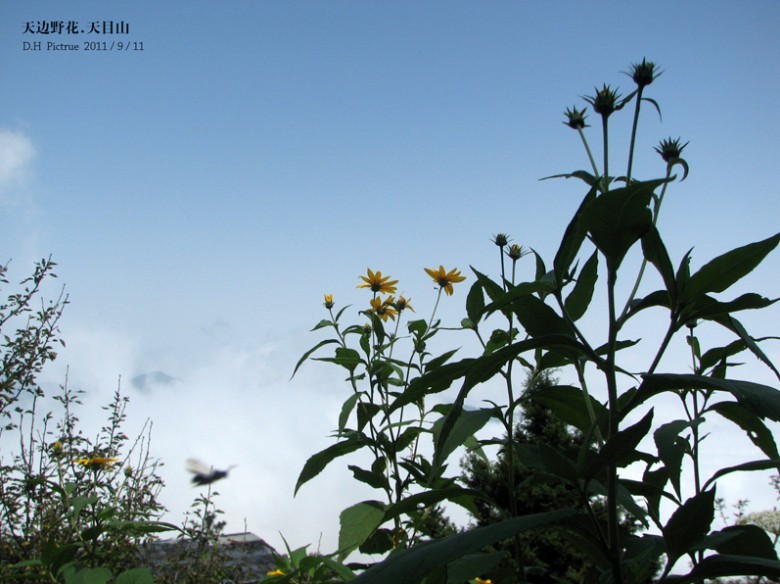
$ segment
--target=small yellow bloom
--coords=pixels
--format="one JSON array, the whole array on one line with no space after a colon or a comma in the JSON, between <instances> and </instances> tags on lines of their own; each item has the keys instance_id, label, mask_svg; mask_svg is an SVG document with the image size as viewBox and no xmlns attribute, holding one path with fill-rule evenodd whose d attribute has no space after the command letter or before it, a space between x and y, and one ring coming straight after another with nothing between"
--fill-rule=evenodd
<instances>
[{"instance_id":1,"label":"small yellow bloom","mask_svg":"<svg viewBox=\"0 0 780 584\"><path fill-rule=\"evenodd\" d=\"M483 579L478 577L476 578L475 579L475 584L492 584L492 580L488 579Z\"/></svg>"},{"instance_id":2,"label":"small yellow bloom","mask_svg":"<svg viewBox=\"0 0 780 584\"><path fill-rule=\"evenodd\" d=\"M324 297L325 302L324 303L325 307L330 310L334 306L333 295L334 294L325 294Z\"/></svg>"},{"instance_id":3,"label":"small yellow bloom","mask_svg":"<svg viewBox=\"0 0 780 584\"><path fill-rule=\"evenodd\" d=\"M267 576L283 576L284 574L281 570L277 568L277 569L267 572Z\"/></svg>"},{"instance_id":4,"label":"small yellow bloom","mask_svg":"<svg viewBox=\"0 0 780 584\"><path fill-rule=\"evenodd\" d=\"M466 278L462 276L459 270L453 269L448 272L440 265L438 270L427 268L425 268L426 273L443 289L447 295L453 295L453 288L452 284L464 281Z\"/></svg>"},{"instance_id":5,"label":"small yellow bloom","mask_svg":"<svg viewBox=\"0 0 780 584\"><path fill-rule=\"evenodd\" d=\"M396 301L391 297L389 301L392 302L396 309L399 313L407 309L415 312L413 308L410 303L411 298L407 298L400 296Z\"/></svg>"},{"instance_id":6,"label":"small yellow bloom","mask_svg":"<svg viewBox=\"0 0 780 584\"><path fill-rule=\"evenodd\" d=\"M58 455L62 453L63 449L63 445L61 441L59 440L58 440L53 443L52 442L51 448L54 453Z\"/></svg>"},{"instance_id":7,"label":"small yellow bloom","mask_svg":"<svg viewBox=\"0 0 780 584\"><path fill-rule=\"evenodd\" d=\"M374 298L370 301L371 305L371 309L370 310L382 319L385 323L389 317L393 321L398 313L394 307L393 307L392 298L383 301L381 298Z\"/></svg>"},{"instance_id":8,"label":"small yellow bloom","mask_svg":"<svg viewBox=\"0 0 780 584\"><path fill-rule=\"evenodd\" d=\"M106 469L119 460L118 458L113 458L97 456L92 456L94 457L77 459L76 463L93 470L99 470Z\"/></svg>"},{"instance_id":9,"label":"small yellow bloom","mask_svg":"<svg viewBox=\"0 0 780 584\"><path fill-rule=\"evenodd\" d=\"M397 280L392 280L392 282L388 276L383 277L381 271L374 273L371 269L367 269L367 276L360 276L360 278L364 283L358 285L358 288L370 288L375 293L384 293L391 294L396 291Z\"/></svg>"}]
</instances>

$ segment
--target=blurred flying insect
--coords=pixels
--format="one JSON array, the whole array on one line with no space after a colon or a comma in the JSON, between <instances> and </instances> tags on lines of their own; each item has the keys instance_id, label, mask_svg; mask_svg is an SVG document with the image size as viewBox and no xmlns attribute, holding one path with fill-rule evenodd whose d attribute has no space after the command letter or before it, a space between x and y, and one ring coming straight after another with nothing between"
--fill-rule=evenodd
<instances>
[{"instance_id":1,"label":"blurred flying insect","mask_svg":"<svg viewBox=\"0 0 780 584\"><path fill-rule=\"evenodd\" d=\"M192 483L196 485L208 485L216 481L227 477L230 470L237 465L232 465L226 470L218 470L211 466L205 464L197 459L189 458L186 462L187 470L193 474Z\"/></svg>"}]
</instances>

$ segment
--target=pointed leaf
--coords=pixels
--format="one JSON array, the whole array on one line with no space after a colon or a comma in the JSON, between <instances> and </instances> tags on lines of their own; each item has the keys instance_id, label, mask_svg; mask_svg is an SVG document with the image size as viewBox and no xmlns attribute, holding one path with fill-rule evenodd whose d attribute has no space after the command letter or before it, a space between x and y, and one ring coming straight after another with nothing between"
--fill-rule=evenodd
<instances>
[{"instance_id":1,"label":"pointed leaf","mask_svg":"<svg viewBox=\"0 0 780 584\"><path fill-rule=\"evenodd\" d=\"M762 419L768 418L774 421L780 421L780 391L768 386L747 381L728 379L722 379L690 374L653 374L645 376L643 382L627 404L621 409L621 415L628 413L652 397L664 392L682 389L704 389L729 392L736 397L740 404Z\"/></svg>"},{"instance_id":2,"label":"pointed leaf","mask_svg":"<svg viewBox=\"0 0 780 584\"><path fill-rule=\"evenodd\" d=\"M339 555L343 558L368 539L371 534L382 524L385 511L384 505L378 501L364 501L343 510L340 515L339 550Z\"/></svg>"},{"instance_id":3,"label":"pointed leaf","mask_svg":"<svg viewBox=\"0 0 780 584\"><path fill-rule=\"evenodd\" d=\"M606 259L608 268L616 271L629 249L652 228L652 214L648 206L652 198L654 189L665 182L664 178L659 180L633 183L627 186L604 193L591 202L584 211L584 219L590 238Z\"/></svg>"},{"instance_id":4,"label":"pointed leaf","mask_svg":"<svg viewBox=\"0 0 780 584\"><path fill-rule=\"evenodd\" d=\"M453 451L464 444L468 438L472 437L477 432L493 417L494 413L492 409L480 409L476 410L464 410L453 426L447 438L443 443L440 451L437 451L437 458L443 461L446 460ZM446 417L442 417L437 420L433 428L434 436L437 442Z\"/></svg>"},{"instance_id":5,"label":"pointed leaf","mask_svg":"<svg viewBox=\"0 0 780 584\"><path fill-rule=\"evenodd\" d=\"M587 228L583 214L588 207L596 197L597 189L594 183L581 203L578 209L566 229L553 263L554 273L559 287L566 280L570 267L576 258L587 234Z\"/></svg>"},{"instance_id":6,"label":"pointed leaf","mask_svg":"<svg viewBox=\"0 0 780 584\"><path fill-rule=\"evenodd\" d=\"M714 473L705 484L705 488L714 484L721 477L734 472L759 471L770 470L780 470L780 459L771 459L769 460L761 460L748 462L729 467L723 468Z\"/></svg>"},{"instance_id":7,"label":"pointed leaf","mask_svg":"<svg viewBox=\"0 0 780 584\"><path fill-rule=\"evenodd\" d=\"M297 363L292 374L291 379L293 378L299 368L306 360L309 356L323 346L340 342L336 339L329 339L322 341L316 345L302 356Z\"/></svg>"},{"instance_id":8,"label":"pointed leaf","mask_svg":"<svg viewBox=\"0 0 780 584\"><path fill-rule=\"evenodd\" d=\"M687 574L683 576L670 576L664 581L670 584L696 584L706 579L734 576L745 576L752 575L773 578L780 578L780 562L763 558L737 555L713 555L705 558L700 562Z\"/></svg>"},{"instance_id":9,"label":"pointed leaf","mask_svg":"<svg viewBox=\"0 0 780 584\"><path fill-rule=\"evenodd\" d=\"M706 264L692 276L683 290L683 299L688 302L704 294L722 292L753 270L777 245L780 240L780 233L769 238L734 249L712 260Z\"/></svg>"},{"instance_id":10,"label":"pointed leaf","mask_svg":"<svg viewBox=\"0 0 780 584\"><path fill-rule=\"evenodd\" d=\"M607 440L596 456L589 462L584 470L583 475L589 479L596 476L603 469L613 464L621 465L625 460L634 456L639 443L648 433L651 427L653 416L652 408L639 422L619 432Z\"/></svg>"},{"instance_id":11,"label":"pointed leaf","mask_svg":"<svg viewBox=\"0 0 780 584\"><path fill-rule=\"evenodd\" d=\"M552 512L528 515L514 518L447 537L428 541L391 555L382 562L371 567L353 580L353 584L382 584L417 583L427 574L438 567L444 566L468 554L480 551L485 547L513 536L517 533L552 525L572 515L574 511L562 510Z\"/></svg>"},{"instance_id":12,"label":"pointed leaf","mask_svg":"<svg viewBox=\"0 0 780 584\"><path fill-rule=\"evenodd\" d=\"M575 322L584 315L592 299L595 285L598 278L598 253L594 252L585 264L580 272L574 287L572 291L566 299L565 306L568 316Z\"/></svg>"},{"instance_id":13,"label":"pointed leaf","mask_svg":"<svg viewBox=\"0 0 780 584\"><path fill-rule=\"evenodd\" d=\"M711 489L688 499L682 506L676 509L663 529L663 534L666 541L669 564L673 565L676 560L693 548L709 531L714 515L715 490Z\"/></svg>"},{"instance_id":14,"label":"pointed leaf","mask_svg":"<svg viewBox=\"0 0 780 584\"><path fill-rule=\"evenodd\" d=\"M670 305L674 306L676 301L676 290L677 286L676 282L674 269L665 246L655 225L652 225L648 231L642 238L642 247L645 259L655 266L662 278L670 299Z\"/></svg>"},{"instance_id":15,"label":"pointed leaf","mask_svg":"<svg viewBox=\"0 0 780 584\"><path fill-rule=\"evenodd\" d=\"M654 433L654 438L658 452L658 455L662 462L668 473L668 477L671 482L677 496L681 497L680 482L680 478L682 467L682 462L687 446L687 442L679 436L680 432L690 427L691 423L686 420L675 420L659 427Z\"/></svg>"},{"instance_id":16,"label":"pointed leaf","mask_svg":"<svg viewBox=\"0 0 780 584\"><path fill-rule=\"evenodd\" d=\"M752 442L766 454L768 458L775 459L780 458L773 434L764 424L758 416L750 412L736 403L732 402L720 402L709 407L708 410L715 411L725 418L736 424L745 432Z\"/></svg>"},{"instance_id":17,"label":"pointed leaf","mask_svg":"<svg viewBox=\"0 0 780 584\"><path fill-rule=\"evenodd\" d=\"M364 444L356 435L348 439L337 443L323 450L309 458L305 464L299 476L295 487L294 494L296 494L302 485L319 474L326 466L336 458L350 453L360 449Z\"/></svg>"}]
</instances>

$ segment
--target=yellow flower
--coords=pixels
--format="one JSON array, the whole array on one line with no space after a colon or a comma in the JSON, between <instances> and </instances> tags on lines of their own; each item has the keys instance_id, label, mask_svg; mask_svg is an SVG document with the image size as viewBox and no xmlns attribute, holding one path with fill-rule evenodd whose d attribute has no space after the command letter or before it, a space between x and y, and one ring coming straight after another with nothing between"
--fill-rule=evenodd
<instances>
[{"instance_id":1,"label":"yellow flower","mask_svg":"<svg viewBox=\"0 0 780 584\"><path fill-rule=\"evenodd\" d=\"M390 277L383 277L381 271L374 273L371 269L367 269L367 276L360 276L360 278L364 283L358 285L358 288L369 288L373 291L371 292L393 294L396 290L397 279L390 281Z\"/></svg>"},{"instance_id":2,"label":"yellow flower","mask_svg":"<svg viewBox=\"0 0 780 584\"><path fill-rule=\"evenodd\" d=\"M106 469L119 460L118 458L113 458L97 456L92 456L94 457L77 459L75 462L81 465L93 470Z\"/></svg>"},{"instance_id":3,"label":"yellow flower","mask_svg":"<svg viewBox=\"0 0 780 584\"><path fill-rule=\"evenodd\" d=\"M392 296L389 300L383 300L379 298L374 298L370 301L371 305L371 309L370 310L386 322L389 317L393 321L398 313L392 305Z\"/></svg>"},{"instance_id":4,"label":"yellow flower","mask_svg":"<svg viewBox=\"0 0 780 584\"><path fill-rule=\"evenodd\" d=\"M425 268L426 273L443 289L447 295L453 295L453 288L452 284L464 281L466 278L460 274L460 270L454 269L446 272L441 264L438 270L427 268Z\"/></svg>"},{"instance_id":5,"label":"yellow flower","mask_svg":"<svg viewBox=\"0 0 780 584\"><path fill-rule=\"evenodd\" d=\"M392 297L388 300L393 303L396 309L399 313L407 309L415 312L413 308L410 303L410 298L406 298L401 295L396 301Z\"/></svg>"},{"instance_id":6,"label":"yellow flower","mask_svg":"<svg viewBox=\"0 0 780 584\"><path fill-rule=\"evenodd\" d=\"M488 579L482 579L478 577L476 578L475 579L475 583L478 584L492 584L492 580Z\"/></svg>"},{"instance_id":7,"label":"yellow flower","mask_svg":"<svg viewBox=\"0 0 780 584\"><path fill-rule=\"evenodd\" d=\"M325 300L324 304L327 309L329 309L333 308L334 304L333 298L333 294L325 294L324 296L324 300Z\"/></svg>"},{"instance_id":8,"label":"yellow flower","mask_svg":"<svg viewBox=\"0 0 780 584\"><path fill-rule=\"evenodd\" d=\"M267 576L282 576L285 574L281 570L277 568L277 569L267 572Z\"/></svg>"}]
</instances>

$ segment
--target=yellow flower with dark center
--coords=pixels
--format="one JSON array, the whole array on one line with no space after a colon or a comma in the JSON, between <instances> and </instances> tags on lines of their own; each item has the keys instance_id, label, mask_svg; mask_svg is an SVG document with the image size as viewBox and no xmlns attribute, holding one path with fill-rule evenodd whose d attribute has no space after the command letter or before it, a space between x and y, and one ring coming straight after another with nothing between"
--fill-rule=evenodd
<instances>
[{"instance_id":1,"label":"yellow flower with dark center","mask_svg":"<svg viewBox=\"0 0 780 584\"><path fill-rule=\"evenodd\" d=\"M447 295L453 295L453 283L463 282L466 278L462 276L459 270L453 269L448 272L440 265L438 270L427 268L425 268L426 273L443 289Z\"/></svg>"},{"instance_id":2,"label":"yellow flower with dark center","mask_svg":"<svg viewBox=\"0 0 780 584\"><path fill-rule=\"evenodd\" d=\"M386 276L383 277L381 271L374 273L371 269L367 269L367 276L360 276L360 278L364 283L358 285L358 288L370 288L375 293L384 293L391 294L396 291L397 280L390 280L390 277Z\"/></svg>"},{"instance_id":3,"label":"yellow flower with dark center","mask_svg":"<svg viewBox=\"0 0 780 584\"><path fill-rule=\"evenodd\" d=\"M88 458L82 458L75 460L76 463L93 470L101 470L109 468L111 465L120 459L115 458L96 456Z\"/></svg>"},{"instance_id":4,"label":"yellow flower with dark center","mask_svg":"<svg viewBox=\"0 0 780 584\"><path fill-rule=\"evenodd\" d=\"M370 310L386 322L388 318L395 321L395 318L398 313L391 302L392 298L383 301L381 298L374 298L370 301L371 305L371 309Z\"/></svg>"},{"instance_id":5,"label":"yellow flower with dark center","mask_svg":"<svg viewBox=\"0 0 780 584\"><path fill-rule=\"evenodd\" d=\"M334 304L333 298L333 294L325 294L324 297L324 304L327 309L329 309L333 308Z\"/></svg>"},{"instance_id":6,"label":"yellow flower with dark center","mask_svg":"<svg viewBox=\"0 0 780 584\"><path fill-rule=\"evenodd\" d=\"M399 313L407 309L415 312L413 308L410 303L410 298L406 298L401 296L395 301L391 296L390 300L393 304L396 309Z\"/></svg>"},{"instance_id":7,"label":"yellow flower with dark center","mask_svg":"<svg viewBox=\"0 0 780 584\"><path fill-rule=\"evenodd\" d=\"M267 576L282 576L285 574L281 570L277 568L277 569L267 572Z\"/></svg>"}]
</instances>

